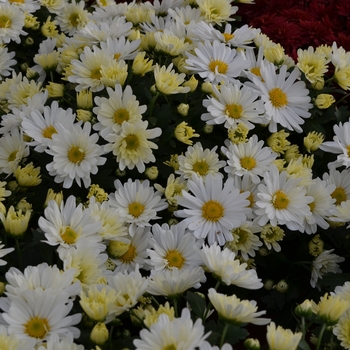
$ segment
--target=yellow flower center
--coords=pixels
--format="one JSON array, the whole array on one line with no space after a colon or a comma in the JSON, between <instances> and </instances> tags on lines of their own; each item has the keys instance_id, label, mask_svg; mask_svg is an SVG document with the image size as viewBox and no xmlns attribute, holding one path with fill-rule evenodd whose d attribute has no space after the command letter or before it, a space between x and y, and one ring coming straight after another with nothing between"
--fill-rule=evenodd
<instances>
[{"instance_id":1,"label":"yellow flower center","mask_svg":"<svg viewBox=\"0 0 350 350\"><path fill-rule=\"evenodd\" d=\"M73 163L80 164L82 160L83 160L85 156L85 151L80 148L76 146L73 146L68 152L68 157L69 161Z\"/></svg>"},{"instance_id":2,"label":"yellow flower center","mask_svg":"<svg viewBox=\"0 0 350 350\"><path fill-rule=\"evenodd\" d=\"M247 206L250 208L253 208L255 202L253 193L250 193L248 197L247 196L247 200L251 203Z\"/></svg>"},{"instance_id":3,"label":"yellow flower center","mask_svg":"<svg viewBox=\"0 0 350 350\"><path fill-rule=\"evenodd\" d=\"M129 120L129 113L126 109L122 108L121 108L117 110L116 110L113 117L115 123L119 124L120 125L125 121Z\"/></svg>"},{"instance_id":4,"label":"yellow flower center","mask_svg":"<svg viewBox=\"0 0 350 350\"><path fill-rule=\"evenodd\" d=\"M167 259L169 268L170 267L175 267L179 269L181 269L185 261L185 260L181 253L177 250L170 250L166 253L165 258L166 259Z\"/></svg>"},{"instance_id":5,"label":"yellow flower center","mask_svg":"<svg viewBox=\"0 0 350 350\"><path fill-rule=\"evenodd\" d=\"M144 205L138 202L133 202L128 205L129 214L137 218L143 213L145 208Z\"/></svg>"},{"instance_id":6,"label":"yellow flower center","mask_svg":"<svg viewBox=\"0 0 350 350\"><path fill-rule=\"evenodd\" d=\"M10 3L23 3L26 1L22 0L9 0Z\"/></svg>"},{"instance_id":7,"label":"yellow flower center","mask_svg":"<svg viewBox=\"0 0 350 350\"><path fill-rule=\"evenodd\" d=\"M33 338L42 339L44 339L46 335L50 330L50 327L47 319L45 318L41 318L37 316L33 316L24 326L26 334Z\"/></svg>"},{"instance_id":8,"label":"yellow flower center","mask_svg":"<svg viewBox=\"0 0 350 350\"><path fill-rule=\"evenodd\" d=\"M276 209L285 209L287 208L290 201L286 194L283 191L279 190L275 192L272 198L273 205L275 208Z\"/></svg>"},{"instance_id":9,"label":"yellow flower center","mask_svg":"<svg viewBox=\"0 0 350 350\"><path fill-rule=\"evenodd\" d=\"M64 242L68 244L72 244L75 243L78 236L78 234L70 227L68 225L60 235Z\"/></svg>"},{"instance_id":10,"label":"yellow flower center","mask_svg":"<svg viewBox=\"0 0 350 350\"><path fill-rule=\"evenodd\" d=\"M193 171L194 171L200 175L206 175L209 168L209 167L206 161L204 160L200 161L197 161L193 166Z\"/></svg>"},{"instance_id":11,"label":"yellow flower center","mask_svg":"<svg viewBox=\"0 0 350 350\"><path fill-rule=\"evenodd\" d=\"M226 73L228 69L228 65L224 62L219 60L214 60L209 63L209 68L212 72L216 73L217 72L221 74L225 74Z\"/></svg>"},{"instance_id":12,"label":"yellow flower center","mask_svg":"<svg viewBox=\"0 0 350 350\"><path fill-rule=\"evenodd\" d=\"M2 15L1 17L0 15L0 28L7 28L11 27L12 23L11 19L7 16L6 15Z\"/></svg>"},{"instance_id":13,"label":"yellow flower center","mask_svg":"<svg viewBox=\"0 0 350 350\"><path fill-rule=\"evenodd\" d=\"M308 204L311 212L313 212L315 208L316 204L315 206L315 202L312 202Z\"/></svg>"},{"instance_id":14,"label":"yellow flower center","mask_svg":"<svg viewBox=\"0 0 350 350\"><path fill-rule=\"evenodd\" d=\"M43 137L47 138L52 139L52 135L57 133L57 132L54 126L52 125L47 126L45 129L43 129L42 133Z\"/></svg>"},{"instance_id":15,"label":"yellow flower center","mask_svg":"<svg viewBox=\"0 0 350 350\"><path fill-rule=\"evenodd\" d=\"M124 138L124 140L126 143L126 148L129 150L135 150L139 147L140 143L139 139L138 139L137 135L131 134Z\"/></svg>"},{"instance_id":16,"label":"yellow flower center","mask_svg":"<svg viewBox=\"0 0 350 350\"><path fill-rule=\"evenodd\" d=\"M250 69L251 73L252 73L257 76L260 77L261 77L260 67L254 67Z\"/></svg>"},{"instance_id":17,"label":"yellow flower center","mask_svg":"<svg viewBox=\"0 0 350 350\"><path fill-rule=\"evenodd\" d=\"M120 260L124 263L129 263L133 262L136 256L137 256L136 247L134 247L131 243L129 247L129 248L126 253L123 254L120 258Z\"/></svg>"},{"instance_id":18,"label":"yellow flower center","mask_svg":"<svg viewBox=\"0 0 350 350\"><path fill-rule=\"evenodd\" d=\"M336 199L335 205L340 205L342 202L347 200L347 195L344 188L342 187L338 187L333 191L332 195L331 193L332 198Z\"/></svg>"},{"instance_id":19,"label":"yellow flower center","mask_svg":"<svg viewBox=\"0 0 350 350\"><path fill-rule=\"evenodd\" d=\"M97 80L101 78L102 76L101 72L101 68L95 68L97 69L93 69L91 72L90 77L93 79L97 79Z\"/></svg>"},{"instance_id":20,"label":"yellow flower center","mask_svg":"<svg viewBox=\"0 0 350 350\"><path fill-rule=\"evenodd\" d=\"M286 93L284 92L279 88L274 88L269 91L269 97L272 104L275 108L280 108L285 107L288 103L288 99Z\"/></svg>"},{"instance_id":21,"label":"yellow flower center","mask_svg":"<svg viewBox=\"0 0 350 350\"><path fill-rule=\"evenodd\" d=\"M350 145L347 146L347 152L349 158L350 156Z\"/></svg>"},{"instance_id":22,"label":"yellow flower center","mask_svg":"<svg viewBox=\"0 0 350 350\"><path fill-rule=\"evenodd\" d=\"M8 162L11 162L15 160L16 159L17 153L19 151L13 151L8 157Z\"/></svg>"},{"instance_id":23,"label":"yellow flower center","mask_svg":"<svg viewBox=\"0 0 350 350\"><path fill-rule=\"evenodd\" d=\"M256 166L256 162L254 158L250 157L244 157L240 159L241 166L245 169L247 170L251 170Z\"/></svg>"},{"instance_id":24,"label":"yellow flower center","mask_svg":"<svg viewBox=\"0 0 350 350\"><path fill-rule=\"evenodd\" d=\"M226 106L225 113L227 116L235 119L239 119L242 115L243 109L241 105L237 104L230 104Z\"/></svg>"},{"instance_id":25,"label":"yellow flower center","mask_svg":"<svg viewBox=\"0 0 350 350\"><path fill-rule=\"evenodd\" d=\"M212 200L208 200L210 201L205 202L202 207L202 215L206 220L216 222L221 219L224 215L224 207L218 201Z\"/></svg>"},{"instance_id":26,"label":"yellow flower center","mask_svg":"<svg viewBox=\"0 0 350 350\"><path fill-rule=\"evenodd\" d=\"M69 20L72 26L77 27L81 21L81 17L79 13L74 13L70 15Z\"/></svg>"},{"instance_id":27,"label":"yellow flower center","mask_svg":"<svg viewBox=\"0 0 350 350\"><path fill-rule=\"evenodd\" d=\"M243 245L249 241L249 231L243 228L238 228L236 229L232 232L238 236L237 242L236 240L236 245Z\"/></svg>"},{"instance_id":28,"label":"yellow flower center","mask_svg":"<svg viewBox=\"0 0 350 350\"><path fill-rule=\"evenodd\" d=\"M177 350L177 349L176 345L172 344L170 345L168 345L163 348L163 350Z\"/></svg>"},{"instance_id":29,"label":"yellow flower center","mask_svg":"<svg viewBox=\"0 0 350 350\"><path fill-rule=\"evenodd\" d=\"M119 53L115 53L114 55L114 59L117 60L121 57L121 54Z\"/></svg>"},{"instance_id":30,"label":"yellow flower center","mask_svg":"<svg viewBox=\"0 0 350 350\"><path fill-rule=\"evenodd\" d=\"M223 35L225 39L226 42L234 38L234 34L228 33L223 33Z\"/></svg>"}]
</instances>

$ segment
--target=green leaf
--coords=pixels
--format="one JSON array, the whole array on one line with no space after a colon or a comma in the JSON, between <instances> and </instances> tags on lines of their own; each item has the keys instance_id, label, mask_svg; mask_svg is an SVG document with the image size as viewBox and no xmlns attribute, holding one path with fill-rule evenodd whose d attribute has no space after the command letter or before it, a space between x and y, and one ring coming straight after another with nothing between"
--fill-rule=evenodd
<instances>
[{"instance_id":1,"label":"green leaf","mask_svg":"<svg viewBox=\"0 0 350 350\"><path fill-rule=\"evenodd\" d=\"M303 350L311 350L309 346L305 340L303 339L301 339L298 345L298 348L296 349L300 350L298 349Z\"/></svg>"},{"instance_id":2,"label":"green leaf","mask_svg":"<svg viewBox=\"0 0 350 350\"><path fill-rule=\"evenodd\" d=\"M187 292L186 296L185 298L190 305L192 310L196 316L202 317L206 308L206 303L205 298L196 293L191 292Z\"/></svg>"}]
</instances>

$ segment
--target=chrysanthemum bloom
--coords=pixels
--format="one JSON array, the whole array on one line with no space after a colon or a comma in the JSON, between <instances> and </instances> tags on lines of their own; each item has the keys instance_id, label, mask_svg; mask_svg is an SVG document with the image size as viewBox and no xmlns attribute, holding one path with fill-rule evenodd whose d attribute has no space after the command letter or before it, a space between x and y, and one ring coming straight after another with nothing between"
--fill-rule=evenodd
<instances>
[{"instance_id":1,"label":"chrysanthemum bloom","mask_svg":"<svg viewBox=\"0 0 350 350\"><path fill-rule=\"evenodd\" d=\"M37 347L37 350L84 350L84 346L76 344L72 338L68 336L60 340L59 336L56 334L51 334L50 336L44 344Z\"/></svg>"},{"instance_id":2,"label":"chrysanthemum bloom","mask_svg":"<svg viewBox=\"0 0 350 350\"><path fill-rule=\"evenodd\" d=\"M34 168L34 166L32 162L23 167L23 168L19 165L15 171L14 170L14 175L20 187L30 187L39 185L41 182L40 167Z\"/></svg>"},{"instance_id":3,"label":"chrysanthemum bloom","mask_svg":"<svg viewBox=\"0 0 350 350\"><path fill-rule=\"evenodd\" d=\"M217 24L228 21L232 21L233 19L231 16L237 12L238 8L237 6L232 6L229 0L221 0L217 1L213 0L198 0L197 3L206 21L210 23Z\"/></svg>"},{"instance_id":4,"label":"chrysanthemum bloom","mask_svg":"<svg viewBox=\"0 0 350 350\"><path fill-rule=\"evenodd\" d=\"M26 231L28 227L29 221L31 217L31 211L29 210L24 213L23 213L21 209L17 211L16 212L14 208L15 207L11 206L6 214L6 216L2 213L0 211L0 219L2 222L6 232L15 237L19 237L23 235Z\"/></svg>"},{"instance_id":5,"label":"chrysanthemum bloom","mask_svg":"<svg viewBox=\"0 0 350 350\"><path fill-rule=\"evenodd\" d=\"M284 329L280 326L276 327L275 323L271 322L267 327L267 336L266 334L268 344L270 350L296 350L300 341L302 336L302 332L294 333L289 329Z\"/></svg>"},{"instance_id":6,"label":"chrysanthemum bloom","mask_svg":"<svg viewBox=\"0 0 350 350\"><path fill-rule=\"evenodd\" d=\"M34 349L35 347L36 341L33 339L25 339L27 340L21 339L15 334L11 333L9 335L8 328L3 325L0 325L0 343L3 349L11 349L22 350L26 350L30 348Z\"/></svg>"},{"instance_id":7,"label":"chrysanthemum bloom","mask_svg":"<svg viewBox=\"0 0 350 350\"><path fill-rule=\"evenodd\" d=\"M175 216L182 217L196 238L208 238L209 245L218 242L221 246L227 241L232 240L231 229L238 227L246 220L246 215L251 212L247 198L249 194L248 192L240 193L238 189L234 187L233 179L229 178L223 183L222 176L209 174L205 177L205 181L200 177L193 173L192 178L188 181L187 186L190 192L182 191L182 196L177 197L178 204L185 208L175 212Z\"/></svg>"},{"instance_id":8,"label":"chrysanthemum bloom","mask_svg":"<svg viewBox=\"0 0 350 350\"><path fill-rule=\"evenodd\" d=\"M193 141L191 139L191 138L200 136L199 134L195 133L195 129L194 129L188 125L188 123L183 121L175 127L174 134L177 140L186 144L191 145L193 144Z\"/></svg>"},{"instance_id":9,"label":"chrysanthemum bloom","mask_svg":"<svg viewBox=\"0 0 350 350\"><path fill-rule=\"evenodd\" d=\"M336 99L330 94L320 94L316 97L315 101L315 105L320 109L325 109L329 108L332 104L336 102Z\"/></svg>"},{"instance_id":10,"label":"chrysanthemum bloom","mask_svg":"<svg viewBox=\"0 0 350 350\"><path fill-rule=\"evenodd\" d=\"M303 143L306 149L309 153L312 152L316 151L323 142L324 140L324 135L321 133L317 133L319 132L311 131L313 132L309 132L305 138L304 136L304 141Z\"/></svg>"},{"instance_id":11,"label":"chrysanthemum bloom","mask_svg":"<svg viewBox=\"0 0 350 350\"><path fill-rule=\"evenodd\" d=\"M9 52L7 47L1 47L0 50L0 80L2 80L2 77L9 76L13 70L14 69L10 67L14 65L18 62L12 58L16 57L15 56L15 51Z\"/></svg>"},{"instance_id":12,"label":"chrysanthemum bloom","mask_svg":"<svg viewBox=\"0 0 350 350\"><path fill-rule=\"evenodd\" d=\"M236 285L242 288L251 289L257 289L262 288L263 284L257 275L256 271L252 269L247 270L247 263L242 263L236 258L236 254L226 248L222 249L215 243L210 246L204 246L200 251L196 248L203 261L206 270L212 273L214 277L227 285Z\"/></svg>"},{"instance_id":13,"label":"chrysanthemum bloom","mask_svg":"<svg viewBox=\"0 0 350 350\"><path fill-rule=\"evenodd\" d=\"M214 40L213 42L205 41L204 44L199 43L197 48L194 49L196 55L186 52L188 58L186 61L187 69L194 73L198 73L206 82L219 83L225 82L226 83L233 82L235 78L239 76L243 70L249 66L249 62L239 53L234 49L229 48L224 43Z\"/></svg>"},{"instance_id":14,"label":"chrysanthemum bloom","mask_svg":"<svg viewBox=\"0 0 350 350\"><path fill-rule=\"evenodd\" d=\"M322 296L319 302L316 306L314 311L317 315L318 319L325 324L333 326L337 323L342 315L349 309L350 305L350 301L342 299L340 295L330 295L329 296L327 292L324 296Z\"/></svg>"},{"instance_id":15,"label":"chrysanthemum bloom","mask_svg":"<svg viewBox=\"0 0 350 350\"><path fill-rule=\"evenodd\" d=\"M75 180L80 187L81 185L81 179L86 189L91 183L90 175L98 173L98 166L103 165L107 159L101 156L104 152L102 146L97 145L98 137L97 133L90 135L91 129L91 123L85 122L82 127L81 123L73 124L69 130L62 126L58 125L57 128L58 133L52 135L52 139L46 152L53 156L53 161L46 166L51 176L54 176L55 183L63 183L63 188L70 188Z\"/></svg>"},{"instance_id":16,"label":"chrysanthemum bloom","mask_svg":"<svg viewBox=\"0 0 350 350\"><path fill-rule=\"evenodd\" d=\"M134 344L137 350L152 350L175 349L180 349L193 350L201 346L203 342L209 335L209 333L205 334L201 319L197 319L195 323L191 320L189 309L184 308L181 313L181 317L170 320L167 314L160 315L157 323L151 325L150 330L144 329L140 331L140 339L134 340Z\"/></svg>"},{"instance_id":17,"label":"chrysanthemum bloom","mask_svg":"<svg viewBox=\"0 0 350 350\"><path fill-rule=\"evenodd\" d=\"M278 124L289 130L294 130L299 133L303 132L300 125L304 124L304 118L308 118L312 115L308 110L314 106L310 103L309 91L305 86L304 81L296 81L300 75L299 71L296 67L291 73L287 73L287 66L283 64L278 73L276 73L274 64L270 63L262 64L261 71L262 80L253 74L247 74L252 83L246 83L260 94L266 110L266 115L269 119L269 132L276 132Z\"/></svg>"},{"instance_id":18,"label":"chrysanthemum bloom","mask_svg":"<svg viewBox=\"0 0 350 350\"><path fill-rule=\"evenodd\" d=\"M350 349L350 310L347 310L340 318L336 325L335 325L333 329L333 333L337 338L340 341L340 345L345 349Z\"/></svg>"}]
</instances>

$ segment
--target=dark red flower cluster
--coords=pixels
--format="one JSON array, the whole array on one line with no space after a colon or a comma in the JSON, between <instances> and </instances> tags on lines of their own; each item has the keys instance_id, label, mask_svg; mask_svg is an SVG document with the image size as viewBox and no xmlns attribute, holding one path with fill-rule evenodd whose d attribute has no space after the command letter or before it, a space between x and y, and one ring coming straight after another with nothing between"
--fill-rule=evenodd
<instances>
[{"instance_id":1,"label":"dark red flower cluster","mask_svg":"<svg viewBox=\"0 0 350 350\"><path fill-rule=\"evenodd\" d=\"M350 51L350 0L273 0L255 0L255 4L240 4L238 13L242 18L242 22L261 29L262 33L266 34L271 40L282 45L285 49L286 53L290 55L295 59L298 47L305 49L311 46L316 47L322 44L332 45L334 41L348 51Z\"/></svg>"}]
</instances>

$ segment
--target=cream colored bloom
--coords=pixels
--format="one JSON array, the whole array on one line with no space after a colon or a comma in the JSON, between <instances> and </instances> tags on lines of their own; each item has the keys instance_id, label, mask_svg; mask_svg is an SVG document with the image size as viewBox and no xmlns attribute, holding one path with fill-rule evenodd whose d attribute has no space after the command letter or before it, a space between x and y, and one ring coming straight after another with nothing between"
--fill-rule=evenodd
<instances>
[{"instance_id":1,"label":"cream colored bloom","mask_svg":"<svg viewBox=\"0 0 350 350\"><path fill-rule=\"evenodd\" d=\"M15 210L13 206L11 206L8 211L6 215L6 216L2 213L0 211L0 219L2 222L6 231L7 232L13 236L17 237L22 235L26 232L31 215L31 211L27 211L24 213L22 213L22 210L16 211Z\"/></svg>"},{"instance_id":2,"label":"cream colored bloom","mask_svg":"<svg viewBox=\"0 0 350 350\"><path fill-rule=\"evenodd\" d=\"M350 305L350 301L342 299L341 295L330 295L329 296L327 292L320 300L315 309L315 312L320 320L328 325L335 325L339 320L342 315L349 309Z\"/></svg>"},{"instance_id":3,"label":"cream colored bloom","mask_svg":"<svg viewBox=\"0 0 350 350\"><path fill-rule=\"evenodd\" d=\"M231 6L231 2L228 0L197 0L197 4L203 15L206 21L207 22L215 24L219 24L226 21L231 21L234 19L230 17L237 12L238 8L237 6Z\"/></svg>"},{"instance_id":4,"label":"cream colored bloom","mask_svg":"<svg viewBox=\"0 0 350 350\"><path fill-rule=\"evenodd\" d=\"M109 337L109 331L105 324L101 322L98 322L94 327L91 332L90 335L90 339L94 344L101 345L101 346L105 344Z\"/></svg>"},{"instance_id":5,"label":"cream colored bloom","mask_svg":"<svg viewBox=\"0 0 350 350\"><path fill-rule=\"evenodd\" d=\"M276 327L275 323L271 322L267 327L267 341L269 345L269 350L296 350L300 341L302 336L302 332L294 333L289 329L284 329L280 326Z\"/></svg>"},{"instance_id":6,"label":"cream colored bloom","mask_svg":"<svg viewBox=\"0 0 350 350\"><path fill-rule=\"evenodd\" d=\"M21 187L33 187L39 185L41 182L40 167L38 167L34 168L34 166L32 162L23 167L19 166L18 166L16 170L15 169L14 174L18 183Z\"/></svg>"},{"instance_id":7,"label":"cream colored bloom","mask_svg":"<svg viewBox=\"0 0 350 350\"><path fill-rule=\"evenodd\" d=\"M312 131L308 133L306 137L304 137L304 145L306 149L309 153L312 152L316 151L323 142L324 140L324 135L315 131Z\"/></svg>"},{"instance_id":8,"label":"cream colored bloom","mask_svg":"<svg viewBox=\"0 0 350 350\"><path fill-rule=\"evenodd\" d=\"M153 60L146 58L145 59L146 52L142 51L144 52L138 52L132 64L132 72L137 75L144 76L146 73L151 72L154 68L153 64Z\"/></svg>"},{"instance_id":9,"label":"cream colored bloom","mask_svg":"<svg viewBox=\"0 0 350 350\"><path fill-rule=\"evenodd\" d=\"M315 100L315 105L320 109L326 109L328 108L336 101L332 94L319 94Z\"/></svg>"},{"instance_id":10,"label":"cream colored bloom","mask_svg":"<svg viewBox=\"0 0 350 350\"><path fill-rule=\"evenodd\" d=\"M166 95L170 94L185 93L190 91L190 87L179 86L184 83L185 79L185 73L177 74L173 68L172 62L168 67L164 66L160 67L160 65L156 64L154 71L155 84L158 91Z\"/></svg>"},{"instance_id":11,"label":"cream colored bloom","mask_svg":"<svg viewBox=\"0 0 350 350\"><path fill-rule=\"evenodd\" d=\"M287 149L289 148L290 144L290 143L287 139L287 137L291 134L282 129L280 131L272 133L267 140L267 145L275 152L279 154L284 154Z\"/></svg>"},{"instance_id":12,"label":"cream colored bloom","mask_svg":"<svg viewBox=\"0 0 350 350\"><path fill-rule=\"evenodd\" d=\"M163 305L160 305L158 309L157 310L152 307L144 310L145 317L144 320L144 324L150 329L151 325L157 322L161 314L166 314L169 318L170 322L171 321L175 318L175 312L174 307L170 306L169 302L167 302Z\"/></svg>"},{"instance_id":13,"label":"cream colored bloom","mask_svg":"<svg viewBox=\"0 0 350 350\"><path fill-rule=\"evenodd\" d=\"M176 126L175 131L175 136L179 141L192 146L193 142L192 140L189 140L193 137L199 137L200 135L194 132L196 131L191 127L187 125L189 124L185 122L182 122Z\"/></svg>"},{"instance_id":14,"label":"cream colored bloom","mask_svg":"<svg viewBox=\"0 0 350 350\"><path fill-rule=\"evenodd\" d=\"M50 200L55 200L58 205L59 207L63 199L63 192L61 191L57 193L54 192L53 189L50 188L47 193L46 199L44 204L45 208L48 204Z\"/></svg>"}]
</instances>

